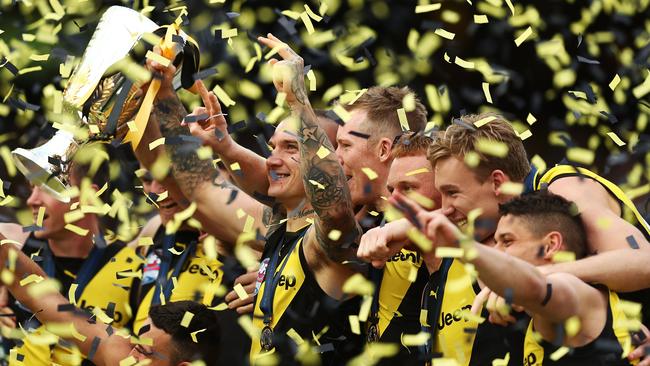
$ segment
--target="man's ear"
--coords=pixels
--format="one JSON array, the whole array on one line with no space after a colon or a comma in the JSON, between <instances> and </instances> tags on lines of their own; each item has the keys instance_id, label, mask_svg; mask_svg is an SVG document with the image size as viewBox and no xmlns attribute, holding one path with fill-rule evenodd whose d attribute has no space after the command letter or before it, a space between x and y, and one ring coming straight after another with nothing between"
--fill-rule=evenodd
<instances>
[{"instance_id":1,"label":"man's ear","mask_svg":"<svg viewBox=\"0 0 650 366\"><path fill-rule=\"evenodd\" d=\"M182 362L177 364L176 366L190 366L193 364L190 362L184 361Z\"/></svg>"},{"instance_id":2,"label":"man's ear","mask_svg":"<svg viewBox=\"0 0 650 366\"><path fill-rule=\"evenodd\" d=\"M546 235L543 239L544 251L544 259L548 261L552 261L555 254L563 250L564 249L563 242L563 238L561 234L557 231L552 231Z\"/></svg>"},{"instance_id":3,"label":"man's ear","mask_svg":"<svg viewBox=\"0 0 650 366\"><path fill-rule=\"evenodd\" d=\"M507 182L511 182L510 178L501 170L497 169L490 173L489 179L492 185L492 189L497 197L503 196L505 194L501 190L502 185Z\"/></svg>"},{"instance_id":4,"label":"man's ear","mask_svg":"<svg viewBox=\"0 0 650 366\"><path fill-rule=\"evenodd\" d=\"M377 144L378 155L380 162L384 163L388 162L392 160L392 142L390 139L386 138L381 138Z\"/></svg>"}]
</instances>

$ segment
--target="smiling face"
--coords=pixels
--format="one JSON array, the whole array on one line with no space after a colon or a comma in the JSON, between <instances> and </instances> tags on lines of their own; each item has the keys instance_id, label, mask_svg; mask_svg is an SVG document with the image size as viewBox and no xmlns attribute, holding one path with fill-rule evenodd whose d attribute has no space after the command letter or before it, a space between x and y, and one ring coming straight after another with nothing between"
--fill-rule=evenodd
<instances>
[{"instance_id":1,"label":"smiling face","mask_svg":"<svg viewBox=\"0 0 650 366\"><path fill-rule=\"evenodd\" d=\"M368 139L353 135L355 131L370 136L374 135L367 123L367 113L361 109L356 109L351 112L350 118L344 125L339 127L337 133L338 146L336 152L348 181L352 202L354 206L375 204L384 192L390 161L390 157L381 158L382 150L382 142L384 151L388 151L389 157L392 139L382 138L378 136ZM371 180L362 168L368 168L377 174L377 178Z\"/></svg>"},{"instance_id":2,"label":"smiling face","mask_svg":"<svg viewBox=\"0 0 650 366\"><path fill-rule=\"evenodd\" d=\"M270 139L269 144L273 149L271 155L266 159L267 172L267 176L269 183L268 195L275 198L279 202L285 205L288 209L292 209L298 206L306 197L300 170L300 154L298 142L295 137L295 129L291 127L292 122L285 118L277 127L274 134Z\"/></svg>"},{"instance_id":3,"label":"smiling face","mask_svg":"<svg viewBox=\"0 0 650 366\"><path fill-rule=\"evenodd\" d=\"M495 191L492 179L488 177L484 182L480 182L472 171L460 160L455 157L438 160L434 168L436 189L440 192L443 211L453 222L462 227L467 223L467 216L473 209L482 209L482 214L478 217L484 224L477 227L475 232L479 240L486 239L492 235L499 217L498 210L499 198Z\"/></svg>"},{"instance_id":4,"label":"smiling face","mask_svg":"<svg viewBox=\"0 0 650 366\"><path fill-rule=\"evenodd\" d=\"M152 362L146 364L153 366L176 366L177 363L174 356L174 346L171 335L158 328L152 323L148 318L144 326L149 326L148 330L140 335L140 338L148 338L153 340L153 345L134 345L129 355L134 357L136 361L141 362L144 360L149 360Z\"/></svg>"},{"instance_id":5,"label":"smiling face","mask_svg":"<svg viewBox=\"0 0 650 366\"><path fill-rule=\"evenodd\" d=\"M433 200L435 204L435 208L440 208L441 200L440 194L435 188L434 183L434 174L428 161L425 154L419 155L396 157L392 162L388 177L387 186L388 190L391 194L398 193L404 194L413 191Z\"/></svg>"},{"instance_id":6,"label":"smiling face","mask_svg":"<svg viewBox=\"0 0 650 366\"><path fill-rule=\"evenodd\" d=\"M536 237L534 232L529 227L530 223L519 217L511 215L505 215L500 219L494 236L496 244L495 248L500 249L511 255L534 265L542 265L550 263L548 253L544 250L550 237Z\"/></svg>"}]
</instances>

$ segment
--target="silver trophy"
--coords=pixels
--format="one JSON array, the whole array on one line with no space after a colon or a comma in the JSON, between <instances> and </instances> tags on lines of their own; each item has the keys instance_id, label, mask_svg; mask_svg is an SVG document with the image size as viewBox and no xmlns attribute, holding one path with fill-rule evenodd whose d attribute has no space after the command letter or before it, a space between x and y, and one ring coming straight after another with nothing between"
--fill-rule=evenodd
<instances>
[{"instance_id":1,"label":"silver trophy","mask_svg":"<svg viewBox=\"0 0 650 366\"><path fill-rule=\"evenodd\" d=\"M115 67L126 58L132 56L138 50L147 49L143 37L148 34L164 37L173 31L172 61L177 69L173 84L189 89L194 83L194 75L198 69L199 61L199 53L198 46L189 36L173 25L161 27L138 12L128 8L113 5L103 14L79 64L69 79L63 95L63 108L78 118L80 128L85 127L96 133L91 133L90 140L122 140L129 130L127 122L132 121L140 109L149 83L133 81ZM78 141L72 133L61 129L48 142L34 149L15 149L12 154L17 167L27 178L33 184L43 188L58 199L65 202L70 201L65 191L70 187L68 168L74 154L85 141ZM145 47L136 48L140 44ZM169 27L174 27L170 32Z\"/></svg>"}]
</instances>

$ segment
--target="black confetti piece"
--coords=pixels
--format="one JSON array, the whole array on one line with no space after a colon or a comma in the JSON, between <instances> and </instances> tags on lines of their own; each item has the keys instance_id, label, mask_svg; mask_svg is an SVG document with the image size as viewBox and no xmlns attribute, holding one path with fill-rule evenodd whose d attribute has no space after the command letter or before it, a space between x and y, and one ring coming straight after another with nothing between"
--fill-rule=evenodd
<instances>
[{"instance_id":1,"label":"black confetti piece","mask_svg":"<svg viewBox=\"0 0 650 366\"><path fill-rule=\"evenodd\" d=\"M254 137L261 151L263 157L267 158L271 155L271 151L263 136L259 135L254 135Z\"/></svg>"},{"instance_id":2,"label":"black confetti piece","mask_svg":"<svg viewBox=\"0 0 650 366\"><path fill-rule=\"evenodd\" d=\"M263 112L259 112L256 114L256 118L262 122L266 123L266 116Z\"/></svg>"},{"instance_id":3,"label":"black confetti piece","mask_svg":"<svg viewBox=\"0 0 650 366\"><path fill-rule=\"evenodd\" d=\"M232 134L233 133L241 130L245 128L246 126L246 122L243 120L229 125L227 129L228 133Z\"/></svg>"},{"instance_id":4,"label":"black confetti piece","mask_svg":"<svg viewBox=\"0 0 650 366\"><path fill-rule=\"evenodd\" d=\"M88 360L92 361L96 352L101 341L101 339L97 337L94 337L91 346L88 356Z\"/></svg>"},{"instance_id":5,"label":"black confetti piece","mask_svg":"<svg viewBox=\"0 0 650 366\"><path fill-rule=\"evenodd\" d=\"M236 18L240 16L240 14L236 12L226 12L226 16L230 19L232 19Z\"/></svg>"},{"instance_id":6,"label":"black confetti piece","mask_svg":"<svg viewBox=\"0 0 650 366\"><path fill-rule=\"evenodd\" d=\"M235 200L237 196L239 191L235 189L233 189L232 191L231 189L230 195L226 204L230 204Z\"/></svg>"},{"instance_id":7,"label":"black confetti piece","mask_svg":"<svg viewBox=\"0 0 650 366\"><path fill-rule=\"evenodd\" d=\"M609 113L605 111L600 111L600 114L604 116L613 124L619 123L618 122L618 118L613 114Z\"/></svg>"},{"instance_id":8,"label":"black confetti piece","mask_svg":"<svg viewBox=\"0 0 650 366\"><path fill-rule=\"evenodd\" d=\"M297 34L296 25L296 21L290 19L284 16L281 16L278 20L278 22L287 32L290 36L293 36Z\"/></svg>"},{"instance_id":9,"label":"black confetti piece","mask_svg":"<svg viewBox=\"0 0 650 366\"><path fill-rule=\"evenodd\" d=\"M601 64L600 63L600 61L589 59L581 56L577 56L578 61L582 63L597 65Z\"/></svg>"},{"instance_id":10,"label":"black confetti piece","mask_svg":"<svg viewBox=\"0 0 650 366\"><path fill-rule=\"evenodd\" d=\"M174 34L172 34L172 42L180 44L185 44L185 41L182 36Z\"/></svg>"},{"instance_id":11,"label":"black confetti piece","mask_svg":"<svg viewBox=\"0 0 650 366\"><path fill-rule=\"evenodd\" d=\"M514 292L512 288L506 288L504 292L504 298L506 302L508 305L512 305L513 302Z\"/></svg>"},{"instance_id":12,"label":"black confetti piece","mask_svg":"<svg viewBox=\"0 0 650 366\"><path fill-rule=\"evenodd\" d=\"M14 76L18 74L19 70L9 61L4 57L0 60L0 65L5 68L13 74Z\"/></svg>"},{"instance_id":13,"label":"black confetti piece","mask_svg":"<svg viewBox=\"0 0 650 366\"><path fill-rule=\"evenodd\" d=\"M209 77L218 73L217 69L213 67L211 67L203 70L194 74L193 75L193 80L195 81L199 80L203 80Z\"/></svg>"},{"instance_id":14,"label":"black confetti piece","mask_svg":"<svg viewBox=\"0 0 650 366\"><path fill-rule=\"evenodd\" d=\"M31 232L42 231L44 227L36 225L30 225L32 226L28 226L22 227L22 231L25 232Z\"/></svg>"},{"instance_id":15,"label":"black confetti piece","mask_svg":"<svg viewBox=\"0 0 650 366\"><path fill-rule=\"evenodd\" d=\"M628 235L630 236L626 237L626 240L629 246L633 249L638 249L640 248L638 243L633 235Z\"/></svg>"},{"instance_id":16,"label":"black confetti piece","mask_svg":"<svg viewBox=\"0 0 650 366\"><path fill-rule=\"evenodd\" d=\"M365 139L369 139L371 136L368 134L363 133L356 131L352 130L348 133L351 135Z\"/></svg>"}]
</instances>

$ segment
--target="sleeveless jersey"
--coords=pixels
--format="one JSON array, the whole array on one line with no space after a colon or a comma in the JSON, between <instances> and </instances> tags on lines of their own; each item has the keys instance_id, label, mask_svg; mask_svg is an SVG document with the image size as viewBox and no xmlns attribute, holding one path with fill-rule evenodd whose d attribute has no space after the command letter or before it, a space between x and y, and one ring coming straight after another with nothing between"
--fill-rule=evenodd
<instances>
[{"instance_id":1,"label":"sleeveless jersey","mask_svg":"<svg viewBox=\"0 0 650 366\"><path fill-rule=\"evenodd\" d=\"M433 349L435 357L454 358L460 366L479 365L490 365L494 359L504 358L508 350L506 342L506 331L504 327L497 326L485 321L481 324L473 320L466 319L462 313L469 312L476 296L481 290L478 283L474 282L462 262L454 259L448 269L445 280L444 274L438 271L432 275L430 291L423 296L429 296L428 316L429 328L436 335ZM441 301L438 319L432 318L435 311L431 305L435 304ZM438 294L435 289L439 288L440 281L445 281L442 293ZM488 314L485 308L480 316L487 318Z\"/></svg>"},{"instance_id":2,"label":"sleeveless jersey","mask_svg":"<svg viewBox=\"0 0 650 366\"><path fill-rule=\"evenodd\" d=\"M118 328L130 326L134 309L132 305L139 282L137 276L142 262L133 249L126 247L121 241L108 246L102 259L104 263L92 277L81 294L76 300L76 306L90 312L97 307L112 320L111 325ZM16 347L16 352L22 356L19 360L15 358L10 358L10 365L48 366L52 364L65 365L76 365L83 364L92 365L91 361L83 360L75 346L70 342L52 337L52 341L42 345L42 340L53 335L40 326L31 338L26 338L21 346ZM63 295L68 298L67 290Z\"/></svg>"},{"instance_id":3,"label":"sleeveless jersey","mask_svg":"<svg viewBox=\"0 0 650 366\"><path fill-rule=\"evenodd\" d=\"M421 295L429 276L427 268L418 252L403 249L387 261L383 271L379 293L378 306L378 322L379 342L396 344L400 346L400 351L396 356L380 360L379 365L393 363L397 361L402 365L414 365L422 363L420 352L417 347L409 347L403 346L401 340L403 334L416 334L420 332L420 324L419 320Z\"/></svg>"},{"instance_id":4,"label":"sleeveless jersey","mask_svg":"<svg viewBox=\"0 0 650 366\"><path fill-rule=\"evenodd\" d=\"M258 279L260 287L255 300L253 323L256 329L261 332L264 327L264 314L261 308L266 286L274 282L272 278L278 278L272 303L273 313L270 326L273 330L273 350L263 354L259 338L255 337L252 341L250 355L252 364L262 364L265 357L279 357L279 365L297 365L301 363L295 359L295 345L304 342L314 342L314 338L318 336L321 366L345 364L346 353L361 350L363 341L360 336L353 335L349 329L348 315L352 313L345 309L347 302L338 301L330 297L321 289L308 265L304 254L303 241L307 226L294 233L286 232L286 222L282 227L273 233L267 240L262 258ZM280 250L280 255L275 274L266 273L267 265L271 256L277 253L278 246ZM291 252L288 251L295 241L296 244Z\"/></svg>"},{"instance_id":5,"label":"sleeveless jersey","mask_svg":"<svg viewBox=\"0 0 650 366\"><path fill-rule=\"evenodd\" d=\"M607 366L630 365L625 357L631 350L631 338L624 325L625 316L619 305L619 299L614 292L608 291L608 307L606 323L600 335L593 341L583 346L572 349L562 357L554 361L550 356L560 348L542 339L534 333L532 319L527 329L524 342L524 353L523 366L562 366L585 365Z\"/></svg>"},{"instance_id":6,"label":"sleeveless jersey","mask_svg":"<svg viewBox=\"0 0 650 366\"><path fill-rule=\"evenodd\" d=\"M634 204L617 185L598 175L586 169L565 165L559 165L549 170L536 180L534 184L536 190L542 189L544 185L548 185L557 180L566 177L582 176L594 180L602 185L614 199L616 199L621 208L621 217L628 222L636 227L642 232L646 239L650 241L650 226L640 213ZM642 304L642 321L645 325L650 323L650 289L645 289L640 291L618 294L621 298Z\"/></svg>"}]
</instances>

